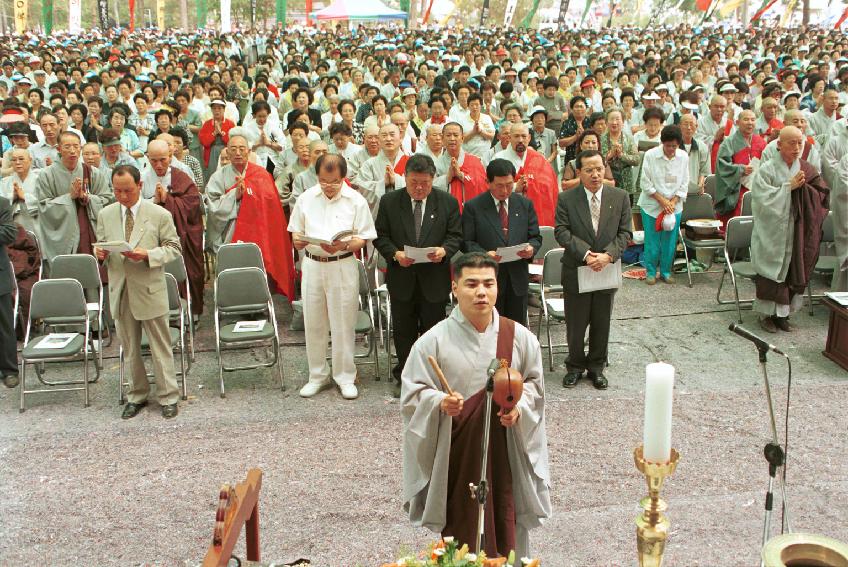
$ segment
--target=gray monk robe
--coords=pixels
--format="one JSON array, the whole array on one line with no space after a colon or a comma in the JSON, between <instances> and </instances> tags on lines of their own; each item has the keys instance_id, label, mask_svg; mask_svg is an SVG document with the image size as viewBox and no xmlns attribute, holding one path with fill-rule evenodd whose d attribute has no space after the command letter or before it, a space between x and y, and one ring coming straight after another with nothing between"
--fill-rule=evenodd
<instances>
[{"instance_id":1,"label":"gray monk robe","mask_svg":"<svg viewBox=\"0 0 848 567\"><path fill-rule=\"evenodd\" d=\"M95 168L90 168L90 180L84 181L89 197L86 206L70 197L71 186L76 178L83 178L83 164L81 159L74 170L69 171L61 161L56 162L41 171L36 182L36 193L38 201L39 234L43 257L49 261L59 254L85 253L92 254L92 245L96 240L94 228L97 222L97 216L102 208L111 203L114 199L105 173Z\"/></svg>"},{"instance_id":2,"label":"gray monk robe","mask_svg":"<svg viewBox=\"0 0 848 567\"><path fill-rule=\"evenodd\" d=\"M474 458L454 449L459 421L440 412L440 403L447 396L427 360L429 354L436 358L451 387L465 398L463 413L478 399L485 387L487 366L495 358L499 319L495 311L493 321L483 333L479 333L464 316L456 307L449 317L432 328L415 343L402 373L403 461L403 505L413 523L441 533L455 519L447 516L458 506L473 510L476 518L476 503L470 499L467 483L454 482L457 468L466 469L475 485L480 477L479 450L480 436L467 440L466 447L478 449ZM490 454L490 466L511 479L511 485L498 490L496 481L489 495L486 536L487 545L496 539L489 530L493 519L500 533L506 521L514 532L514 546L518 557L529 555L529 530L538 527L551 513L549 486L548 454L544 418L544 386L541 352L537 338L523 326L516 323L512 365L525 379L523 395L518 404L520 418L513 428L504 428L498 423L492 427L492 439L505 438L505 452L496 451L494 440ZM476 533L476 519L469 532ZM462 541L472 547L475 541Z\"/></svg>"}]
</instances>

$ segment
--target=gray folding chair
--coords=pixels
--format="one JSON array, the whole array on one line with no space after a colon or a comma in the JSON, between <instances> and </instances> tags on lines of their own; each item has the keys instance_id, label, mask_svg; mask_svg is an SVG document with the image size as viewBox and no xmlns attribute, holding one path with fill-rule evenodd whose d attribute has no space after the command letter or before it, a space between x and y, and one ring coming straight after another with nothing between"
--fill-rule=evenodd
<instances>
[{"instance_id":1,"label":"gray folding chair","mask_svg":"<svg viewBox=\"0 0 848 567\"><path fill-rule=\"evenodd\" d=\"M551 329L552 322L565 323L565 312L564 293L562 283L562 259L564 252L564 248L557 248L549 251L544 257L542 280L540 287L540 307L541 311L539 321L537 335L541 337L543 319L545 324L547 343L541 347L548 350L549 368L553 372L553 362L554 348L568 346L564 343L558 344L552 344ZM552 297L558 295L558 298Z\"/></svg>"},{"instance_id":2,"label":"gray folding chair","mask_svg":"<svg viewBox=\"0 0 848 567\"><path fill-rule=\"evenodd\" d=\"M828 282L839 265L837 256L820 256L813 270L813 274L817 274L829 277ZM821 244L831 244L835 241L833 212L831 209L826 217L822 225L822 237ZM824 297L824 293L818 294L812 294L812 276L808 284L807 291L809 306L809 313L812 317L814 313L814 299L820 299Z\"/></svg>"},{"instance_id":3,"label":"gray folding chair","mask_svg":"<svg viewBox=\"0 0 848 567\"><path fill-rule=\"evenodd\" d=\"M176 313L178 318L174 321L169 314L169 332L171 348L178 351L180 356L180 370L177 374L178 379L181 383L181 400L187 400L187 375L188 369L186 361L185 335L186 325L184 319L184 312L181 307L181 299L176 278L171 273L165 273L168 299L168 306L170 314ZM125 388L129 385L125 377L124 360L125 362L123 344L119 348L119 405L123 405L126 400ZM140 348L143 355L150 353L149 339L144 331L142 331ZM148 378L152 377L152 373L147 373Z\"/></svg>"},{"instance_id":4,"label":"gray folding chair","mask_svg":"<svg viewBox=\"0 0 848 567\"><path fill-rule=\"evenodd\" d=\"M19 290L16 277L14 271L14 269L10 269L10 275L13 298L13 330L17 329L20 305Z\"/></svg>"},{"instance_id":5,"label":"gray folding chair","mask_svg":"<svg viewBox=\"0 0 848 567\"><path fill-rule=\"evenodd\" d=\"M165 270L175 278L178 284L184 284L186 298L184 300L181 296L179 310L170 310L170 317L171 323L175 322L179 319L184 322L188 330L189 341L190 363L195 362L194 335L194 325L192 313L192 301L190 285L189 285L187 272L183 257L181 256L165 265Z\"/></svg>"},{"instance_id":6,"label":"gray folding chair","mask_svg":"<svg viewBox=\"0 0 848 567\"><path fill-rule=\"evenodd\" d=\"M43 255L40 242L38 237L36 233L27 229L26 232L27 236L32 239L36 246L38 250L40 259L39 269L38 280L42 279L44 271L44 267L46 260Z\"/></svg>"},{"instance_id":7,"label":"gray folding chair","mask_svg":"<svg viewBox=\"0 0 848 567\"><path fill-rule=\"evenodd\" d=\"M21 354L20 412L25 412L25 395L49 392L68 391L84 391L84 407L89 406L89 384L94 381L89 379L90 327L91 319L82 285L76 279L59 279L41 280L33 286L27 327ZM27 389L26 377L28 364L40 366L50 363L83 361L83 380L45 381L39 372L37 376L41 383L52 388ZM52 320L55 325L81 327L84 331L75 335L69 343L58 348L45 348L56 337L51 337L50 326L45 324L43 335L32 336L34 322ZM95 360L94 369L97 376L99 371Z\"/></svg>"},{"instance_id":8,"label":"gray folding chair","mask_svg":"<svg viewBox=\"0 0 848 567\"><path fill-rule=\"evenodd\" d=\"M547 226L539 226L542 239L542 245L535 255L534 260L543 259L549 251L554 249L559 246L555 238L555 228ZM541 288L540 284L532 281L528 285L528 305L539 308L540 325L542 315L540 294ZM528 313L528 324L529 322L529 311Z\"/></svg>"},{"instance_id":9,"label":"gray folding chair","mask_svg":"<svg viewBox=\"0 0 848 567\"><path fill-rule=\"evenodd\" d=\"M374 294L376 301L376 312L375 316L378 324L378 331L382 341L389 365L391 366L392 348L392 332L391 301L386 282L383 282L374 288ZM378 254L375 271L375 281L379 282L378 277L387 266L384 258ZM385 311L385 329L383 325L383 314ZM376 377L376 381L380 381L379 372Z\"/></svg>"},{"instance_id":10,"label":"gray folding chair","mask_svg":"<svg viewBox=\"0 0 848 567\"><path fill-rule=\"evenodd\" d=\"M739 322L742 323L741 304L751 305L753 299L740 300L738 289L738 278L753 279L756 275L752 262L748 260L736 260L741 250L748 253L742 257L749 257L754 220L752 216L739 216L730 219L726 227L724 250L725 265L715 298L719 304L726 304L735 303ZM734 294L734 300L721 300L721 293L725 277L729 272Z\"/></svg>"},{"instance_id":11,"label":"gray folding chair","mask_svg":"<svg viewBox=\"0 0 848 567\"><path fill-rule=\"evenodd\" d=\"M704 194L709 195L711 200L715 201L717 179L715 175L709 175L705 177L704 190Z\"/></svg>"},{"instance_id":12,"label":"gray folding chair","mask_svg":"<svg viewBox=\"0 0 848 567\"><path fill-rule=\"evenodd\" d=\"M751 192L747 190L742 196L741 216L752 216L752 199L753 197Z\"/></svg>"},{"instance_id":13,"label":"gray folding chair","mask_svg":"<svg viewBox=\"0 0 848 567\"><path fill-rule=\"evenodd\" d=\"M281 350L274 307L265 273L257 267L227 268L218 274L214 283L214 305L215 343L218 364L221 398L225 397L224 372L247 370L277 365L281 388L285 390L284 374L280 351ZM223 360L222 351L225 347L229 350L251 348L258 346L272 346L273 358L252 365L225 367ZM262 329L257 331L235 332L236 325L247 314L253 321L258 317L264 317L265 323Z\"/></svg>"},{"instance_id":14,"label":"gray folding chair","mask_svg":"<svg viewBox=\"0 0 848 567\"><path fill-rule=\"evenodd\" d=\"M265 271L262 253L257 244L250 242L236 242L222 245L218 250L217 254L216 269L218 274L227 269L238 268L253 267L258 268L264 272Z\"/></svg>"},{"instance_id":15,"label":"gray folding chair","mask_svg":"<svg viewBox=\"0 0 848 567\"><path fill-rule=\"evenodd\" d=\"M359 260L358 264L359 272L359 305L355 325L355 334L363 337L367 342L368 350L363 353L355 354L354 358L359 360L371 358L370 362L362 362L358 364L375 365L375 380L380 380L380 373L379 358L374 320L374 307L372 299L372 288L369 282L366 268L363 262Z\"/></svg>"},{"instance_id":16,"label":"gray folding chair","mask_svg":"<svg viewBox=\"0 0 848 567\"><path fill-rule=\"evenodd\" d=\"M688 238L685 233L686 221L693 219L715 219L715 213L712 203L712 198L706 193L699 195L689 195L683 205L679 230L680 240L684 247L687 270L688 286L692 288L692 276L689 249L700 250L709 250L713 252L724 248L724 238L694 239Z\"/></svg>"},{"instance_id":17,"label":"gray folding chair","mask_svg":"<svg viewBox=\"0 0 848 567\"><path fill-rule=\"evenodd\" d=\"M105 327L104 300L104 291L97 262L93 255L86 254L57 255L52 261L49 274L50 279L70 278L79 281L85 291L89 313L92 320L92 332L96 326L98 342L97 348L98 368L103 369L103 340ZM46 323L51 326L52 321L48 319Z\"/></svg>"}]
</instances>

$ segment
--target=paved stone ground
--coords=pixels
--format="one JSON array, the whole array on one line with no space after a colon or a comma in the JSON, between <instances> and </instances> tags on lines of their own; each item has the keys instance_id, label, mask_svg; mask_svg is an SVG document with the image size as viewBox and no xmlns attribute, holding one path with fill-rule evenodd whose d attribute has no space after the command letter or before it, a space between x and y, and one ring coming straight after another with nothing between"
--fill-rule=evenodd
<instances>
[{"instance_id":1,"label":"paved stone ground","mask_svg":"<svg viewBox=\"0 0 848 567\"><path fill-rule=\"evenodd\" d=\"M268 370L227 375L228 398L219 399L208 315L202 322L197 365L190 372L190 398L175 421L162 420L155 405L131 421L121 421L117 397L117 362L112 348L102 381L93 387L91 407L83 409L81 395L56 393L30 399L27 413L17 414L17 389L0 393L0 565L190 565L200 561L210 540L219 483L242 479L250 467L261 467L265 473L261 501L262 552L266 560L312 559L316 566L372 566L394 558L400 550L423 548L433 535L410 526L400 507L400 418L386 382L374 382L372 370L363 368L360 400L346 403L336 391L326 391L313 400L300 400L296 391L307 377L302 334L286 333L285 363L288 391L281 393ZM649 286L628 280L617 297L611 349L610 390L598 393L587 382L568 392L561 387L562 357L557 357L557 370L546 375L554 515L533 534L534 549L548 566L636 565L633 519L646 489L632 462L632 449L641 441L644 365L660 358L676 365L678 373L674 413L674 445L683 455L665 490L672 524L666 566L757 565L762 527L762 504L767 478L761 451L768 434L765 399L752 345L726 331L735 314L730 307L715 304L716 275L701 275L691 290L683 284ZM826 333L826 309L817 306L815 315L797 314L798 331L772 337L793 358L793 382L790 433L789 491L792 528L848 540L848 465L845 436L848 374L821 355ZM777 398L785 400L786 364L773 355L770 369ZM749 327L756 330L753 313L742 312ZM779 402L779 420L783 419L785 402Z\"/></svg>"}]
</instances>

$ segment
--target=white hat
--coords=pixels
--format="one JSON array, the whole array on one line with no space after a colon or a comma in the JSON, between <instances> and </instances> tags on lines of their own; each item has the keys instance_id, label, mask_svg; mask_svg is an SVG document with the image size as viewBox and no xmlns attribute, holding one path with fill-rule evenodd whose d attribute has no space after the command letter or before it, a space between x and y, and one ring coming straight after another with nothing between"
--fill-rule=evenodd
<instances>
[{"instance_id":1,"label":"white hat","mask_svg":"<svg viewBox=\"0 0 848 567\"><path fill-rule=\"evenodd\" d=\"M653 100L657 101L662 99L654 92L650 92L646 94L643 94L641 98L644 100Z\"/></svg>"},{"instance_id":2,"label":"white hat","mask_svg":"<svg viewBox=\"0 0 848 567\"><path fill-rule=\"evenodd\" d=\"M530 72L527 76L527 79L538 79L539 77L538 73L534 72Z\"/></svg>"},{"instance_id":3,"label":"white hat","mask_svg":"<svg viewBox=\"0 0 848 567\"><path fill-rule=\"evenodd\" d=\"M726 83L718 90L722 93L729 92L737 92L737 90L735 86L731 83Z\"/></svg>"},{"instance_id":4,"label":"white hat","mask_svg":"<svg viewBox=\"0 0 848 567\"><path fill-rule=\"evenodd\" d=\"M210 102L210 106L217 105L226 106L226 102L220 99L215 99Z\"/></svg>"},{"instance_id":5,"label":"white hat","mask_svg":"<svg viewBox=\"0 0 848 567\"><path fill-rule=\"evenodd\" d=\"M690 102L684 102L680 105L684 108L694 111L698 111L699 109L698 105L695 104Z\"/></svg>"},{"instance_id":6,"label":"white hat","mask_svg":"<svg viewBox=\"0 0 848 567\"><path fill-rule=\"evenodd\" d=\"M540 113L544 113L547 117L547 111L543 106L539 105L535 106L534 106L528 114L528 115L531 119L535 114Z\"/></svg>"},{"instance_id":7,"label":"white hat","mask_svg":"<svg viewBox=\"0 0 848 567\"><path fill-rule=\"evenodd\" d=\"M402 95L401 98L404 98L408 96L416 96L417 94L416 88L408 87L402 91Z\"/></svg>"},{"instance_id":8,"label":"white hat","mask_svg":"<svg viewBox=\"0 0 848 567\"><path fill-rule=\"evenodd\" d=\"M782 102L785 103L788 97L793 96L801 97L802 93L798 91L789 91L784 94L782 98Z\"/></svg>"}]
</instances>

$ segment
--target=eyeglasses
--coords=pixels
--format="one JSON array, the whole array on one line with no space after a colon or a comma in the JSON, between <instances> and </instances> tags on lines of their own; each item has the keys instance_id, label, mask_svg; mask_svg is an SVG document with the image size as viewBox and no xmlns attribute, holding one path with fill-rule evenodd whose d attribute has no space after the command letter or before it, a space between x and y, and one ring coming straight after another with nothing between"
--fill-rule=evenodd
<instances>
[{"instance_id":1,"label":"eyeglasses","mask_svg":"<svg viewBox=\"0 0 848 567\"><path fill-rule=\"evenodd\" d=\"M340 181L332 182L319 182L319 184L322 189L329 190L333 190L339 188L342 184L342 180L338 180Z\"/></svg>"}]
</instances>

